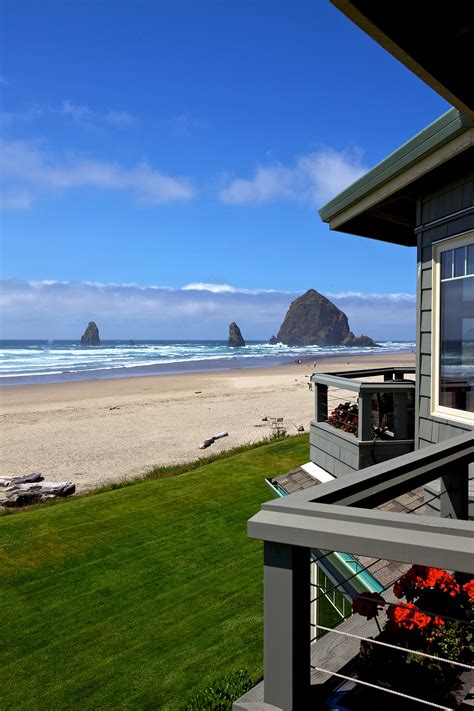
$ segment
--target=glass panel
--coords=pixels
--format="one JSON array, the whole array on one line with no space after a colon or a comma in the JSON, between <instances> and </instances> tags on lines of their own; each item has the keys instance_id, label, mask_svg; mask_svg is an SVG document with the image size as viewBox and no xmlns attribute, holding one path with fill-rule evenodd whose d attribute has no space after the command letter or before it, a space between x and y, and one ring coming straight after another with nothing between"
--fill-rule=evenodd
<instances>
[{"instance_id":1,"label":"glass panel","mask_svg":"<svg viewBox=\"0 0 474 711\"><path fill-rule=\"evenodd\" d=\"M467 274L469 274L474 275L474 244L472 244L467 246Z\"/></svg>"},{"instance_id":2,"label":"glass panel","mask_svg":"<svg viewBox=\"0 0 474 711\"><path fill-rule=\"evenodd\" d=\"M446 279L452 277L453 250L449 250L441 253L441 279Z\"/></svg>"},{"instance_id":3,"label":"glass panel","mask_svg":"<svg viewBox=\"0 0 474 711\"><path fill-rule=\"evenodd\" d=\"M465 276L465 247L454 249L454 276L456 277Z\"/></svg>"},{"instance_id":4,"label":"glass panel","mask_svg":"<svg viewBox=\"0 0 474 711\"><path fill-rule=\"evenodd\" d=\"M474 278L470 277L465 278L441 283L441 293L440 333L441 337L440 350L440 382L439 405L466 412L474 412Z\"/></svg>"}]
</instances>

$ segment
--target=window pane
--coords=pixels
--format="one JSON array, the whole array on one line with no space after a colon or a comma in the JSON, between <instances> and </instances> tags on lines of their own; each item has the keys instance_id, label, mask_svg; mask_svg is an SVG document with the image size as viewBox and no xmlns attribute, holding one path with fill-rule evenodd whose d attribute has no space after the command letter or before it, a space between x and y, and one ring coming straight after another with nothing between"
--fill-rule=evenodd
<instances>
[{"instance_id":1,"label":"window pane","mask_svg":"<svg viewBox=\"0 0 474 711\"><path fill-rule=\"evenodd\" d=\"M474 244L472 244L467 246L467 274L474 274Z\"/></svg>"},{"instance_id":2,"label":"window pane","mask_svg":"<svg viewBox=\"0 0 474 711\"><path fill-rule=\"evenodd\" d=\"M466 412L474 412L474 279L470 277L441 283L440 346L440 381L439 404L446 407Z\"/></svg>"},{"instance_id":3,"label":"window pane","mask_svg":"<svg viewBox=\"0 0 474 711\"><path fill-rule=\"evenodd\" d=\"M441 253L441 279L452 278L452 270L453 250L449 250Z\"/></svg>"},{"instance_id":4,"label":"window pane","mask_svg":"<svg viewBox=\"0 0 474 711\"><path fill-rule=\"evenodd\" d=\"M454 250L454 276L456 277L465 276L465 247L461 247Z\"/></svg>"}]
</instances>

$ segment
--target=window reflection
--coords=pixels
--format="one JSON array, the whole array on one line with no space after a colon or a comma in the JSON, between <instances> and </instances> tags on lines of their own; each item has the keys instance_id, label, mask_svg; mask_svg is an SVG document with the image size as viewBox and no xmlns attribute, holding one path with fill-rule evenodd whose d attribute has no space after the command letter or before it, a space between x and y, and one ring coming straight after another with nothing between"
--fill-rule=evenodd
<instances>
[{"instance_id":1,"label":"window reflection","mask_svg":"<svg viewBox=\"0 0 474 711\"><path fill-rule=\"evenodd\" d=\"M441 254L441 285L440 304L441 308L440 321L440 378L439 405L467 412L474 412L474 278L468 275L473 274L472 265L474 245L446 251Z\"/></svg>"}]
</instances>

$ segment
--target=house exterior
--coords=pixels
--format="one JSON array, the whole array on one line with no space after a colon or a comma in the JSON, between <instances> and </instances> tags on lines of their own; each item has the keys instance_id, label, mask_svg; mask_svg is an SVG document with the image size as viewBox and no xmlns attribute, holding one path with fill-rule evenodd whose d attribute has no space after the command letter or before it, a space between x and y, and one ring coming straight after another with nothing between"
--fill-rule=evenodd
<instances>
[{"instance_id":1,"label":"house exterior","mask_svg":"<svg viewBox=\"0 0 474 711\"><path fill-rule=\"evenodd\" d=\"M331 479L320 479L319 487L303 486L286 496L268 503L248 523L249 537L264 540L264 681L234 704L234 711L270 711L327 708L322 701L328 676L342 677L349 654L357 654L358 646L351 645L362 633L355 615L337 629L348 636L337 645L330 634L318 641L311 618L314 593L314 551L334 553L342 550L358 561L364 555L401 566L415 563L473 574L474 570L473 524L468 519L474 472L474 84L470 72L474 23L467 5L454 3L437 12L427 12L426 3L372 2L368 0L331 0L334 5L454 106L321 209L320 217L332 230L402 245L417 250L417 343L415 382L394 371L381 374L380 390L392 399L391 441L369 460L367 445L372 438L371 424L374 390L364 384L364 373L354 373L344 382L357 396L359 418L352 434L331 429L327 393L333 381L320 374L312 377L316 392L316 416L311 428L311 461ZM390 507L390 502L423 490L428 497L430 517ZM408 399L414 399L413 433L408 425Z\"/></svg>"}]
</instances>

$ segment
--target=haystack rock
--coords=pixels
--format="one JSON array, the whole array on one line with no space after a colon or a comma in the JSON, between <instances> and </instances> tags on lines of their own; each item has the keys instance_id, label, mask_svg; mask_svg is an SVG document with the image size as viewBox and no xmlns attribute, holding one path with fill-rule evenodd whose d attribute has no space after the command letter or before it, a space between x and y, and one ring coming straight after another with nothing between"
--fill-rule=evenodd
<instances>
[{"instance_id":1,"label":"haystack rock","mask_svg":"<svg viewBox=\"0 0 474 711\"><path fill-rule=\"evenodd\" d=\"M100 344L99 330L95 322L91 321L88 325L84 333L81 338L81 345L85 345L87 346L91 345L95 346Z\"/></svg>"},{"instance_id":2,"label":"haystack rock","mask_svg":"<svg viewBox=\"0 0 474 711\"><path fill-rule=\"evenodd\" d=\"M277 340L291 346L320 345L324 346L337 345L367 347L377 345L367 336L355 337L350 330L347 315L328 299L314 289L310 289L292 302L277 335Z\"/></svg>"},{"instance_id":3,"label":"haystack rock","mask_svg":"<svg viewBox=\"0 0 474 711\"><path fill-rule=\"evenodd\" d=\"M229 333L228 344L227 342L228 347L240 347L245 346L245 342L242 336L240 329L236 323L232 322L229 327Z\"/></svg>"}]
</instances>

